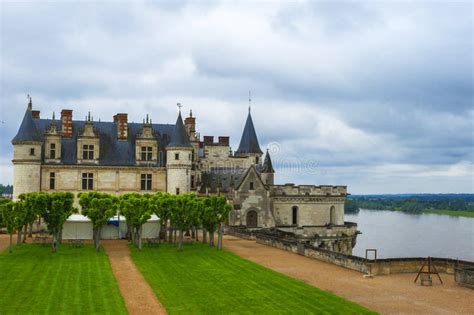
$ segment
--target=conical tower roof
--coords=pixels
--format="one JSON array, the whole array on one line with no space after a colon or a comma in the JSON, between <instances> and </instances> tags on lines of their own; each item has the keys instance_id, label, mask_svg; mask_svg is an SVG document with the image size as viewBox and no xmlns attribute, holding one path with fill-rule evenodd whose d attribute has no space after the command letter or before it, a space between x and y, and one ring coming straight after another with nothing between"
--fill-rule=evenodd
<instances>
[{"instance_id":1,"label":"conical tower roof","mask_svg":"<svg viewBox=\"0 0 474 315\"><path fill-rule=\"evenodd\" d=\"M263 154L260 148L254 126L251 114L249 108L249 111L243 132L238 150L237 149L236 154L241 154L254 153Z\"/></svg>"},{"instance_id":2,"label":"conical tower roof","mask_svg":"<svg viewBox=\"0 0 474 315\"><path fill-rule=\"evenodd\" d=\"M17 134L12 140L13 144L21 142L42 142L41 136L36 127L32 114L32 104L30 99L30 102L25 113L21 124Z\"/></svg>"},{"instance_id":3,"label":"conical tower roof","mask_svg":"<svg viewBox=\"0 0 474 315\"><path fill-rule=\"evenodd\" d=\"M261 169L261 173L275 173L274 169L273 168L271 158L268 150L267 148L266 155L264 161L264 162Z\"/></svg>"},{"instance_id":4,"label":"conical tower roof","mask_svg":"<svg viewBox=\"0 0 474 315\"><path fill-rule=\"evenodd\" d=\"M167 146L168 147L175 147L192 148L192 145L190 144L189 137L187 133L181 116L181 112L179 112L179 113L170 142Z\"/></svg>"}]
</instances>

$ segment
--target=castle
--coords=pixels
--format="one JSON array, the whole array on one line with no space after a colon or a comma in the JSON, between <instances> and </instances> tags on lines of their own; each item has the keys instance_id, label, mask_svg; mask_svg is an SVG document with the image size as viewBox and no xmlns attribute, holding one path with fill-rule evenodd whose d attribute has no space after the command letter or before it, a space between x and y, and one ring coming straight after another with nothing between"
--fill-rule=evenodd
<instances>
[{"instance_id":1,"label":"castle","mask_svg":"<svg viewBox=\"0 0 474 315\"><path fill-rule=\"evenodd\" d=\"M351 254L356 239L357 227L354 223L344 222L344 204L347 194L347 186L314 185L274 184L275 172L269 152L264 155L259 145L250 110L248 114L238 149L232 153L228 136L219 136L216 143L213 136L204 136L202 141L196 130L196 119L191 112L183 121L180 110L175 124L153 123L148 114L141 124L129 122L127 113L117 113L110 122L94 121L89 114L84 120L73 120L72 110L62 110L60 118L42 119L39 111L33 110L31 97L17 134L13 139L14 190L13 195L14 200L22 193L41 191L68 191L76 194L82 191L100 191L118 195L127 192L167 192L173 194L194 192L198 194L225 194L233 206L228 222L229 226L251 229L274 228L308 240L321 247Z\"/></svg>"}]
</instances>

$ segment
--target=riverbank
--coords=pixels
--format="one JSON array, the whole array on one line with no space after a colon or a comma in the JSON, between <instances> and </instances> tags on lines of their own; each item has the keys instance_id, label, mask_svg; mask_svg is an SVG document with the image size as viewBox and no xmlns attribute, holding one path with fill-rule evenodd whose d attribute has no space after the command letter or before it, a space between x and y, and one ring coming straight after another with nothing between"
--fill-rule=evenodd
<instances>
[{"instance_id":1,"label":"riverbank","mask_svg":"<svg viewBox=\"0 0 474 315\"><path fill-rule=\"evenodd\" d=\"M360 208L364 210L375 211L389 211L398 212L415 215L425 214L429 214L446 215L456 217L463 217L474 218L474 211L460 211L448 210L426 209L421 212L423 213L413 213L405 212L398 208L386 209L380 209L378 208L376 209ZM358 214L356 213L345 213L348 214Z\"/></svg>"}]
</instances>

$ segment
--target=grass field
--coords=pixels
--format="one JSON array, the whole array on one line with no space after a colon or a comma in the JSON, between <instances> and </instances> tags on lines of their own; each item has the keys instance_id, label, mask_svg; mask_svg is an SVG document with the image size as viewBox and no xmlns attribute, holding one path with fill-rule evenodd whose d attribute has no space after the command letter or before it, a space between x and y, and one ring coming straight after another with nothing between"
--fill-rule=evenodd
<instances>
[{"instance_id":1,"label":"grass field","mask_svg":"<svg viewBox=\"0 0 474 315\"><path fill-rule=\"evenodd\" d=\"M127 310L114 277L107 257L104 252L96 253L91 245L80 248L74 248L68 245L62 245L56 254L52 254L50 248L39 245L26 244L19 246L15 246L12 255L6 251L0 252L0 314L88 314L92 313L109 314L126 314Z\"/></svg>"},{"instance_id":2,"label":"grass field","mask_svg":"<svg viewBox=\"0 0 474 315\"><path fill-rule=\"evenodd\" d=\"M151 286L160 301L170 314L243 314L276 314L369 314L369 311L358 305L299 281L288 277L241 258L227 251L219 251L206 245L201 244L185 245L183 252L178 252L173 245L163 244L158 248L145 248L141 252L132 247L132 257L137 266Z\"/></svg>"}]
</instances>

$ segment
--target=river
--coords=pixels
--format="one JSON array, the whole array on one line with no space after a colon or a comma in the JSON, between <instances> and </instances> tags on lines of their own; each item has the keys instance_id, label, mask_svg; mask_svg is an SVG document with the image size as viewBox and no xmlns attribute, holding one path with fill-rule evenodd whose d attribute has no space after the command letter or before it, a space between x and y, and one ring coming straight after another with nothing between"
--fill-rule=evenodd
<instances>
[{"instance_id":1,"label":"river","mask_svg":"<svg viewBox=\"0 0 474 315\"><path fill-rule=\"evenodd\" d=\"M345 214L345 221L358 222L358 230L362 232L357 238L357 243L353 250L353 255L365 257L365 248L377 248L377 258L424 257L430 256L474 261L474 218L456 217L434 214L407 214L402 212L375 210L362 210L357 214Z\"/></svg>"}]
</instances>

